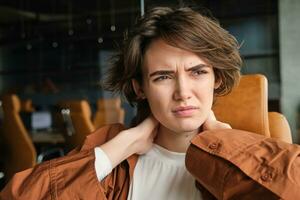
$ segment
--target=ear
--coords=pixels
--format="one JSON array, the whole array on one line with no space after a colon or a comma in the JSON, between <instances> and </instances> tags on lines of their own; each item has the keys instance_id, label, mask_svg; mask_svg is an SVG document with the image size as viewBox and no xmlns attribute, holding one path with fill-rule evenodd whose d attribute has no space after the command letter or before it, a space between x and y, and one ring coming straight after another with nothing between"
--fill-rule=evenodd
<instances>
[{"instance_id":1,"label":"ear","mask_svg":"<svg viewBox=\"0 0 300 200\"><path fill-rule=\"evenodd\" d=\"M141 86L136 79L133 79L131 80L133 88L135 93L139 99L145 99L145 95Z\"/></svg>"},{"instance_id":2,"label":"ear","mask_svg":"<svg viewBox=\"0 0 300 200\"><path fill-rule=\"evenodd\" d=\"M216 80L215 79L214 89L218 89L221 85L222 84L222 80L220 79Z\"/></svg>"}]
</instances>

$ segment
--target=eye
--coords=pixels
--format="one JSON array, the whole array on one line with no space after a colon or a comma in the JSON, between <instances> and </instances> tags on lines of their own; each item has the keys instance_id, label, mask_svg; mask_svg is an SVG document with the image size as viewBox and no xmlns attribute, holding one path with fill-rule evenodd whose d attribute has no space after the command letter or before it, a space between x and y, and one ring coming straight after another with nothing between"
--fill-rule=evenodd
<instances>
[{"instance_id":1,"label":"eye","mask_svg":"<svg viewBox=\"0 0 300 200\"><path fill-rule=\"evenodd\" d=\"M155 81L160 81L168 79L170 79L170 77L166 75L160 75L162 76L158 76L158 77L153 80Z\"/></svg>"},{"instance_id":2,"label":"eye","mask_svg":"<svg viewBox=\"0 0 300 200\"><path fill-rule=\"evenodd\" d=\"M202 69L203 70L198 70L192 71L192 75L197 76L208 73L207 71Z\"/></svg>"}]
</instances>

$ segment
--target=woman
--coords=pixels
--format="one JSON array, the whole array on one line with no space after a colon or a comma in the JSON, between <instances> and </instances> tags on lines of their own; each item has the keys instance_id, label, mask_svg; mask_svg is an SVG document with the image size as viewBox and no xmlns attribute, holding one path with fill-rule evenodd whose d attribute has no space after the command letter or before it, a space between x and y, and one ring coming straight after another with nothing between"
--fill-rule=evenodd
<instances>
[{"instance_id":1,"label":"woman","mask_svg":"<svg viewBox=\"0 0 300 200\"><path fill-rule=\"evenodd\" d=\"M130 103L137 106L138 112L132 128L126 129L121 125L109 125L96 131L88 137L81 148L73 151L68 156L47 162L17 174L0 194L3 199L216 199L254 199L263 197L267 199L291 198L298 194L299 181L285 175L281 175L287 189L281 189L282 180L277 179L271 186L267 180L262 182L255 177L263 170L258 170L256 160L251 158L255 155L251 152L251 147L266 150L258 144L268 139L258 135L231 129L229 125L216 120L211 109L215 96L227 94L238 81L241 61L238 51L239 47L234 37L220 27L218 23L188 8L175 9L160 7L151 10L139 20L133 29L126 35L122 49L115 57L105 83L106 89L123 94ZM292 155L297 155L300 151L298 146L282 144L278 141L268 141L272 147L280 144ZM300 174L297 168L299 161L285 160L293 170L288 172L296 176ZM267 162L274 157L266 157L265 164L268 174L273 166ZM253 163L244 168L242 160L246 157ZM279 154L276 160L287 159ZM250 148L243 147L249 143ZM238 149L238 152L228 150ZM282 167L276 164L276 168Z\"/></svg>"}]
</instances>

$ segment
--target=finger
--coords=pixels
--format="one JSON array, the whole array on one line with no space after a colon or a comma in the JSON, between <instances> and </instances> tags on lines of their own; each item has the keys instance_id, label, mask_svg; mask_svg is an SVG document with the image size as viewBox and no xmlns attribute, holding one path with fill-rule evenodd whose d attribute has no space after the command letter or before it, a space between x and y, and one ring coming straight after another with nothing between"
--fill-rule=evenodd
<instances>
[{"instance_id":1,"label":"finger","mask_svg":"<svg viewBox=\"0 0 300 200\"><path fill-rule=\"evenodd\" d=\"M209 130L213 128L214 124L216 124L217 121L213 111L211 109L207 118L204 122L202 128L203 126L203 130Z\"/></svg>"},{"instance_id":2,"label":"finger","mask_svg":"<svg viewBox=\"0 0 300 200\"><path fill-rule=\"evenodd\" d=\"M211 109L208 117L208 120L215 121L217 120L213 111Z\"/></svg>"},{"instance_id":3,"label":"finger","mask_svg":"<svg viewBox=\"0 0 300 200\"><path fill-rule=\"evenodd\" d=\"M222 123L222 127L220 128L228 129L232 129L231 125L227 123Z\"/></svg>"},{"instance_id":4,"label":"finger","mask_svg":"<svg viewBox=\"0 0 300 200\"><path fill-rule=\"evenodd\" d=\"M139 125L137 126L140 126L144 129L148 130L146 131L151 131L159 124L157 120L151 115L148 117Z\"/></svg>"},{"instance_id":5,"label":"finger","mask_svg":"<svg viewBox=\"0 0 300 200\"><path fill-rule=\"evenodd\" d=\"M158 130L160 125L159 124L153 129L152 133L153 139L155 139L158 133Z\"/></svg>"}]
</instances>

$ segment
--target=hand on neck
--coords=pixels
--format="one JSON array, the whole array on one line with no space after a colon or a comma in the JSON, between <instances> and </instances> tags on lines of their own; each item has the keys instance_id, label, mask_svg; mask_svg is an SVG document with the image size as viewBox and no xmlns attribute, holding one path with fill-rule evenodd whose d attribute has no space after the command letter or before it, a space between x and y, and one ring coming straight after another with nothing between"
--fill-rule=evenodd
<instances>
[{"instance_id":1,"label":"hand on neck","mask_svg":"<svg viewBox=\"0 0 300 200\"><path fill-rule=\"evenodd\" d=\"M167 128L160 124L160 126L158 130L157 136L155 139L154 143L159 145L170 151L184 153L186 152L191 140L198 132L198 130L196 130L189 132L175 132Z\"/></svg>"}]
</instances>

